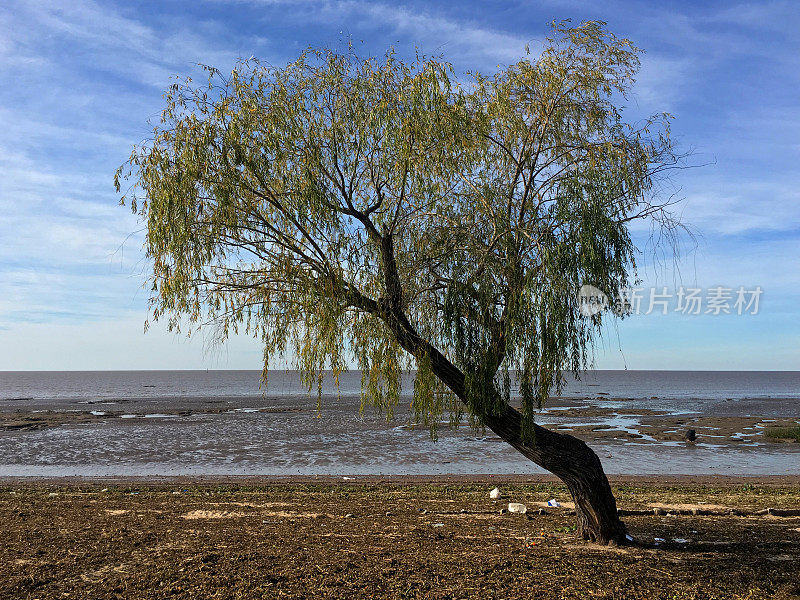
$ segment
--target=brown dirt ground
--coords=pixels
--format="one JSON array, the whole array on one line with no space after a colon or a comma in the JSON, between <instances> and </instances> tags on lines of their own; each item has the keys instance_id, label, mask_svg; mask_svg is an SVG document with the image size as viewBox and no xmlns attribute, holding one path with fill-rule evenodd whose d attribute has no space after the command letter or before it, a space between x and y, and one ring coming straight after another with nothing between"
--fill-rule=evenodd
<instances>
[{"instance_id":1,"label":"brown dirt ground","mask_svg":"<svg viewBox=\"0 0 800 600\"><path fill-rule=\"evenodd\" d=\"M696 506L720 509L800 508L800 486L795 482L639 482L632 480L614 484L620 508L629 510L661 506L669 514L624 517L630 531L643 545L616 549L598 547L576 539L573 517L566 507L538 514L539 503L554 497L566 502L565 488L555 483L402 482L282 483L259 484L162 482L152 486L139 483L5 483L0 489L0 598L349 598L521 599L540 598L689 599L800 598L800 517L670 515L668 510ZM499 514L509 500L536 507L530 515ZM487 493L499 483L504 497L495 503ZM655 537L665 541L654 547Z\"/></svg>"}]
</instances>

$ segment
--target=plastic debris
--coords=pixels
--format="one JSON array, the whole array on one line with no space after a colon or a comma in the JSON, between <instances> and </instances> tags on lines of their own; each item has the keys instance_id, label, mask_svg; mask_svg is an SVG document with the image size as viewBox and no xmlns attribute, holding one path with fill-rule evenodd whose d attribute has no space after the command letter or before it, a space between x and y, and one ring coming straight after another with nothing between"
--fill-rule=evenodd
<instances>
[{"instance_id":1,"label":"plastic debris","mask_svg":"<svg viewBox=\"0 0 800 600\"><path fill-rule=\"evenodd\" d=\"M559 502L555 499L551 499L547 502L547 506L552 507L559 507L561 506Z\"/></svg>"},{"instance_id":2,"label":"plastic debris","mask_svg":"<svg viewBox=\"0 0 800 600\"><path fill-rule=\"evenodd\" d=\"M435 523L431 525L435 528L444 527L444 523Z\"/></svg>"},{"instance_id":3,"label":"plastic debris","mask_svg":"<svg viewBox=\"0 0 800 600\"><path fill-rule=\"evenodd\" d=\"M519 503L509 503L508 507L508 511L511 513L525 514L527 511L526 505Z\"/></svg>"},{"instance_id":4,"label":"plastic debris","mask_svg":"<svg viewBox=\"0 0 800 600\"><path fill-rule=\"evenodd\" d=\"M489 493L489 497L492 499L499 499L501 495L501 493L498 487L493 488Z\"/></svg>"}]
</instances>

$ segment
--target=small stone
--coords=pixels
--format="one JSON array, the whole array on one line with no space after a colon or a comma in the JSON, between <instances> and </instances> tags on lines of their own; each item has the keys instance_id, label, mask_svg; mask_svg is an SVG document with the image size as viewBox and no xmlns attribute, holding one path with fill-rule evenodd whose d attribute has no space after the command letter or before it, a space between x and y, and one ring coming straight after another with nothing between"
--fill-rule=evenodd
<instances>
[{"instance_id":1,"label":"small stone","mask_svg":"<svg viewBox=\"0 0 800 600\"><path fill-rule=\"evenodd\" d=\"M489 494L490 498L495 500L500 498L501 494L501 493L498 487L495 487L495 488L491 490Z\"/></svg>"},{"instance_id":2,"label":"small stone","mask_svg":"<svg viewBox=\"0 0 800 600\"><path fill-rule=\"evenodd\" d=\"M508 511L511 513L525 514L527 512L527 508L524 504L518 503L509 503L508 507Z\"/></svg>"},{"instance_id":3,"label":"small stone","mask_svg":"<svg viewBox=\"0 0 800 600\"><path fill-rule=\"evenodd\" d=\"M665 513L664 509L660 508L661 507L657 507L653 509L654 514L658 516L663 516Z\"/></svg>"},{"instance_id":4,"label":"small stone","mask_svg":"<svg viewBox=\"0 0 800 600\"><path fill-rule=\"evenodd\" d=\"M355 515L353 513L349 513L345 515L345 518L355 518Z\"/></svg>"},{"instance_id":5,"label":"small stone","mask_svg":"<svg viewBox=\"0 0 800 600\"><path fill-rule=\"evenodd\" d=\"M394 513L390 511L388 511L384 514L387 516L394 516Z\"/></svg>"},{"instance_id":6,"label":"small stone","mask_svg":"<svg viewBox=\"0 0 800 600\"><path fill-rule=\"evenodd\" d=\"M691 442L695 441L697 437L696 434L696 430L692 429L688 429L685 435L685 439Z\"/></svg>"},{"instance_id":7,"label":"small stone","mask_svg":"<svg viewBox=\"0 0 800 600\"><path fill-rule=\"evenodd\" d=\"M508 513L508 510L505 508L501 508L499 512L501 515L504 514Z\"/></svg>"},{"instance_id":8,"label":"small stone","mask_svg":"<svg viewBox=\"0 0 800 600\"><path fill-rule=\"evenodd\" d=\"M465 509L461 509L460 512L460 514L466 514L469 512Z\"/></svg>"}]
</instances>

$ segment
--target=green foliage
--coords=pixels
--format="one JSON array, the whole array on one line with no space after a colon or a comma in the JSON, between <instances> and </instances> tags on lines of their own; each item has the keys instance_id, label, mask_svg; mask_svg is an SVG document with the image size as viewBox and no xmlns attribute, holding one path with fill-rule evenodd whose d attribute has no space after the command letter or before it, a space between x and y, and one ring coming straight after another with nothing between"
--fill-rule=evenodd
<instances>
[{"instance_id":1,"label":"green foliage","mask_svg":"<svg viewBox=\"0 0 800 600\"><path fill-rule=\"evenodd\" d=\"M463 403L474 424L507 406L516 380L522 397L525 435L530 438L534 413L567 370L585 369L603 315L583 316L577 308L577 291L587 282L612 295L635 270L635 251L627 224L638 218L671 227L665 204L655 201L657 175L676 164L665 114L634 126L624 121L617 103L629 91L639 64L635 47L605 31L603 23L590 22L574 27L559 23L541 56L525 59L488 77L476 73L462 87L448 63L423 56L406 63L390 52L381 60L311 48L283 69L252 60L240 61L229 76L209 66L204 84L183 80L165 92L165 108L149 142L135 149L114 180L132 179L133 187L124 198L147 224L146 251L153 264L151 310L154 319L167 318L171 328L213 325L221 341L232 332L247 331L263 340L265 366L272 355L292 351L310 389L320 389L325 368L336 378L352 358L363 373L364 402L391 414L400 396L402 371L417 368L411 407L417 421L434 429L443 411L459 420ZM465 373L463 385L447 374L449 362Z\"/></svg>"},{"instance_id":2,"label":"green foliage","mask_svg":"<svg viewBox=\"0 0 800 600\"><path fill-rule=\"evenodd\" d=\"M790 439L800 443L800 425L796 426L790 427L769 427L765 429L765 436L774 439Z\"/></svg>"}]
</instances>

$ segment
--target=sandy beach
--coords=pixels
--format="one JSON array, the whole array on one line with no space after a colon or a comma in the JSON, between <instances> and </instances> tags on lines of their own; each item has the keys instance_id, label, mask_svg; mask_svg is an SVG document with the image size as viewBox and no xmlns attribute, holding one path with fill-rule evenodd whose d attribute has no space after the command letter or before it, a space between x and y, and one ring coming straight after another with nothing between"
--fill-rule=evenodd
<instances>
[{"instance_id":1,"label":"sandy beach","mask_svg":"<svg viewBox=\"0 0 800 600\"><path fill-rule=\"evenodd\" d=\"M0 518L5 525L0 547L0 596L12 598L165 598L477 598L800 598L800 481L798 477L617 477L611 479L622 515L638 546L605 549L576 539L569 500L564 487L548 477L449 477L435 478L214 478L3 480L0 484ZM523 502L529 511L524 516L501 512L511 502ZM494 502L487 493L497 484L503 496ZM545 506L549 499L558 499L560 507Z\"/></svg>"}]
</instances>

